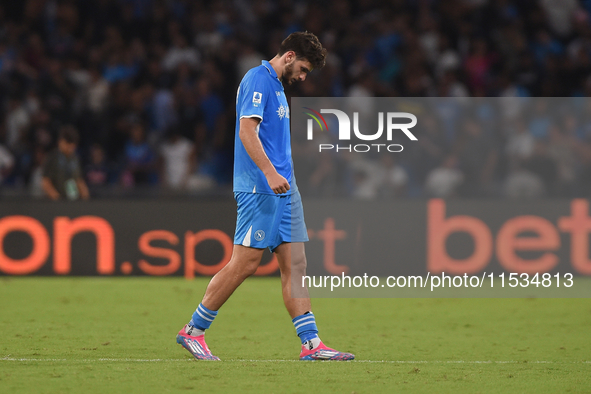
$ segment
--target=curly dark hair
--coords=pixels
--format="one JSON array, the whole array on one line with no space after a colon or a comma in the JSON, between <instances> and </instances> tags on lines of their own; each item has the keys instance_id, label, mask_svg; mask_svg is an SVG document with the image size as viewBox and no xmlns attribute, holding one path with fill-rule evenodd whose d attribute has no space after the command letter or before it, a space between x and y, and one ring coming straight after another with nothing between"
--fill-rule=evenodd
<instances>
[{"instance_id":1,"label":"curly dark hair","mask_svg":"<svg viewBox=\"0 0 591 394\"><path fill-rule=\"evenodd\" d=\"M324 68L327 51L322 45L316 35L307 31L305 32L295 32L291 34L281 43L278 54L280 56L289 51L294 51L297 59L304 59L310 62L313 68Z\"/></svg>"}]
</instances>

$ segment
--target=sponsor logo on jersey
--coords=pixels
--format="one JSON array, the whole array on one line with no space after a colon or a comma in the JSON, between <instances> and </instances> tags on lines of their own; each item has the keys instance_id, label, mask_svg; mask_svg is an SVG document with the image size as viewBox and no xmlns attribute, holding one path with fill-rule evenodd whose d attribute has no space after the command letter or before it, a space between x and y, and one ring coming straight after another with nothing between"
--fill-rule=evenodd
<instances>
[{"instance_id":1,"label":"sponsor logo on jersey","mask_svg":"<svg viewBox=\"0 0 591 394\"><path fill-rule=\"evenodd\" d=\"M288 107L281 104L276 112L277 112L278 116L280 119L281 121L284 117L288 119L289 119L289 109Z\"/></svg>"}]
</instances>

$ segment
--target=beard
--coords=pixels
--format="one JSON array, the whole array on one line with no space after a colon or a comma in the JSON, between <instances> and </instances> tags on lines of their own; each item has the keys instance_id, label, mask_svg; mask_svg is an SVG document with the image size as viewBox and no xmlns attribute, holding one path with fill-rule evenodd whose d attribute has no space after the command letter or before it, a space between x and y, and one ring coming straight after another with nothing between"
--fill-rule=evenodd
<instances>
[{"instance_id":1,"label":"beard","mask_svg":"<svg viewBox=\"0 0 591 394\"><path fill-rule=\"evenodd\" d=\"M284 71L283 76L283 80L285 81L290 85L291 85L298 80L294 77L294 65L295 64L291 63L286 65Z\"/></svg>"}]
</instances>

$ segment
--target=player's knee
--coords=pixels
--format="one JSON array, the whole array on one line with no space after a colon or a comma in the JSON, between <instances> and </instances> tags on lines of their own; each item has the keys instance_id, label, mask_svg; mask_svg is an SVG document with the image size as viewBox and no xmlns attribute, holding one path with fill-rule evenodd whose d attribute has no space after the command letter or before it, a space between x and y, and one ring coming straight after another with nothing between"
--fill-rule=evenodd
<instances>
[{"instance_id":1,"label":"player's knee","mask_svg":"<svg viewBox=\"0 0 591 394\"><path fill-rule=\"evenodd\" d=\"M291 271L295 273L305 273L307 265L307 261L304 255L303 257L296 258L292 258L291 265Z\"/></svg>"},{"instance_id":2,"label":"player's knee","mask_svg":"<svg viewBox=\"0 0 591 394\"><path fill-rule=\"evenodd\" d=\"M259 266L260 260L248 260L244 266L244 268L243 273L248 277L254 274Z\"/></svg>"},{"instance_id":3,"label":"player's knee","mask_svg":"<svg viewBox=\"0 0 591 394\"><path fill-rule=\"evenodd\" d=\"M258 266L248 266L244 273L248 277L253 276L256 271L258 267Z\"/></svg>"}]
</instances>

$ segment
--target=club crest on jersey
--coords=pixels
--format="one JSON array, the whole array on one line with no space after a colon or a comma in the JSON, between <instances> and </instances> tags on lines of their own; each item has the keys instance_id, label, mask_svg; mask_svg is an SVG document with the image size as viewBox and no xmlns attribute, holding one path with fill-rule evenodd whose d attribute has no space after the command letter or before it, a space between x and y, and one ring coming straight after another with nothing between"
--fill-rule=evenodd
<instances>
[{"instance_id":1,"label":"club crest on jersey","mask_svg":"<svg viewBox=\"0 0 591 394\"><path fill-rule=\"evenodd\" d=\"M252 101L255 106L257 106L262 103L262 93L258 92L255 91L253 94L253 99Z\"/></svg>"}]
</instances>

